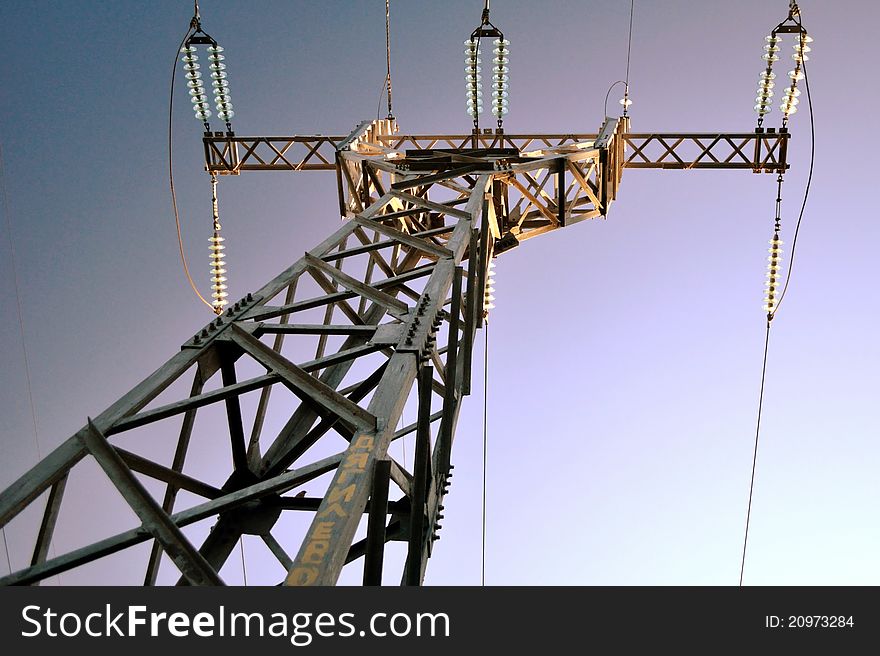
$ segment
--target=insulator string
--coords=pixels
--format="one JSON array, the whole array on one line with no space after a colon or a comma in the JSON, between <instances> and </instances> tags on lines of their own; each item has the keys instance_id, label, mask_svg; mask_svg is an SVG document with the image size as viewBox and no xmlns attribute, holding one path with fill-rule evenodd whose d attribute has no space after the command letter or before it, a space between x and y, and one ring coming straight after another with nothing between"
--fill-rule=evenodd
<instances>
[{"instance_id":1,"label":"insulator string","mask_svg":"<svg viewBox=\"0 0 880 656\"><path fill-rule=\"evenodd\" d=\"M742 552L739 586L743 585L745 563L754 490L769 345L770 327L788 288L793 266L796 243L809 195L813 173L815 156L815 125L808 78L806 71L807 52L811 49L806 45L812 41L804 29L800 19L800 12L796 2L791 0L788 20L794 21L799 28L793 58L796 63L794 70L789 72L790 85L784 92L784 98L780 108L783 114L783 130L787 127L788 118L797 111L798 98L797 81L804 79L810 118L810 163L803 201L795 227L786 279L781 292L778 292L781 254L781 242L780 238L783 173L778 174L773 235L770 244L770 252L767 275L765 304L766 316L766 330L762 370L746 520ZM759 115L758 125L760 129L765 114L769 112L773 75L770 69L773 62L778 60L778 36L775 28L769 37L764 58L768 61L768 69L761 75L762 83L759 89L758 104L755 108Z\"/></svg>"},{"instance_id":2,"label":"insulator string","mask_svg":"<svg viewBox=\"0 0 880 656\"><path fill-rule=\"evenodd\" d=\"M494 36L493 47L491 98L491 113L496 119L499 134L503 125L503 117L509 112L509 49L510 43L503 35L489 20L488 2L483 11L480 25L464 43L466 88L466 107L468 115L473 118L473 144L475 148L479 145L478 135L480 131L480 115L483 111L482 90L482 80L480 63L482 38Z\"/></svg>"},{"instance_id":3,"label":"insulator string","mask_svg":"<svg viewBox=\"0 0 880 656\"><path fill-rule=\"evenodd\" d=\"M236 114L233 110L227 77L226 66L222 61L226 58L223 54L224 48L218 45L209 45L207 49L210 65L213 92L218 118L224 122L228 132L232 132L231 119Z\"/></svg>"},{"instance_id":4,"label":"insulator string","mask_svg":"<svg viewBox=\"0 0 880 656\"><path fill-rule=\"evenodd\" d=\"M391 66L390 22L390 0L386 0L385 3L386 10L385 17L386 43L386 69L387 105L387 120L394 120L392 109L392 89Z\"/></svg>"},{"instance_id":5,"label":"insulator string","mask_svg":"<svg viewBox=\"0 0 880 656\"><path fill-rule=\"evenodd\" d=\"M509 79L509 57L510 41L502 38L496 38L493 43L494 47L492 93L492 105L491 112L496 117L498 128L502 128L503 117L508 113Z\"/></svg>"},{"instance_id":6,"label":"insulator string","mask_svg":"<svg viewBox=\"0 0 880 656\"><path fill-rule=\"evenodd\" d=\"M181 59L184 63L184 68L194 113L196 119L202 122L207 133L211 130L208 119L211 115L210 107L198 63L199 58L195 47L190 45L183 45L180 50L184 55Z\"/></svg>"},{"instance_id":7,"label":"insulator string","mask_svg":"<svg viewBox=\"0 0 880 656\"><path fill-rule=\"evenodd\" d=\"M491 310L495 308L494 301L496 300L494 295L495 289L495 266L494 259L490 259L488 264L487 275L484 291L483 316L487 319Z\"/></svg>"},{"instance_id":8,"label":"insulator string","mask_svg":"<svg viewBox=\"0 0 880 656\"><path fill-rule=\"evenodd\" d=\"M168 125L168 171L172 205L175 221L180 256L185 276L190 286L199 299L208 307L213 307L200 293L190 273L184 250L180 220L176 197L173 170L173 120L174 86L178 57L178 53L182 51L187 41L193 33L194 27L190 26L175 53L174 61L172 69L169 100Z\"/></svg>"},{"instance_id":9,"label":"insulator string","mask_svg":"<svg viewBox=\"0 0 880 656\"><path fill-rule=\"evenodd\" d=\"M221 314L224 308L228 303L227 299L225 269L224 252L225 248L223 244L224 238L220 235L221 229L217 197L217 174L211 173L213 232L209 239L210 247L212 295L212 308L217 315Z\"/></svg>"},{"instance_id":10,"label":"insulator string","mask_svg":"<svg viewBox=\"0 0 880 656\"><path fill-rule=\"evenodd\" d=\"M465 42L465 51L467 103L467 112L473 119L475 133L479 133L479 116L482 112L482 96L481 69L479 65L480 47L480 37L472 37Z\"/></svg>"},{"instance_id":11,"label":"insulator string","mask_svg":"<svg viewBox=\"0 0 880 656\"><path fill-rule=\"evenodd\" d=\"M773 63L779 59L776 53L780 50L778 44L780 40L775 30L770 35L765 38L767 42L763 49L766 51L762 57L767 63L765 69L759 76L759 81L756 99L755 111L758 115L758 128L762 127L765 115L770 113L776 74L772 71Z\"/></svg>"},{"instance_id":12,"label":"insulator string","mask_svg":"<svg viewBox=\"0 0 880 656\"><path fill-rule=\"evenodd\" d=\"M809 170L802 203L792 238L789 261L785 282L773 313L775 315L782 303L790 283L794 263L795 251L802 222L809 197L813 175L815 159L815 123L806 63L804 61L803 66L804 79L808 108L810 127L810 159ZM796 23L802 28L799 18ZM797 4L793 3L796 9Z\"/></svg>"}]
</instances>

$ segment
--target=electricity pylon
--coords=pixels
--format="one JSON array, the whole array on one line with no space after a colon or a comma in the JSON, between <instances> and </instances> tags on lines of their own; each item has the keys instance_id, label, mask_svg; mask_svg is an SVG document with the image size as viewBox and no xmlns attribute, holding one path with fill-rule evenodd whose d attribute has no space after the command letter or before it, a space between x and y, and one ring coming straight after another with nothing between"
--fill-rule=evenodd
<instances>
[{"instance_id":1,"label":"electricity pylon","mask_svg":"<svg viewBox=\"0 0 880 656\"><path fill-rule=\"evenodd\" d=\"M362 563L364 585L381 584L386 542L405 541L408 554L400 579L403 584L420 585L435 542L451 473L451 455L461 401L470 392L473 342L487 312L489 262L527 239L609 213L625 168L734 169L779 173L786 170L787 131L770 129L741 133L685 134L631 134L628 119L606 119L597 134L508 134L496 129L464 135L404 135L393 120L365 121L347 136L281 137L237 137L230 133L207 133L204 140L207 171L219 175L265 170L335 170L343 222L334 233L263 286L232 305L192 337L161 367L57 448L0 495L0 526L46 497L30 566L0 579L1 584L29 584L148 541L153 546L144 566L146 584L154 584L163 552L179 568L183 584L221 584L219 572L242 534L260 536L288 573L284 581L291 585L335 584L346 564ZM47 557L70 471L85 458L94 458L141 521L141 525L51 558ZM230 474L220 488L185 473L199 410L213 404L225 405L226 431L211 430L212 442L232 456ZM169 467L139 453L132 439L122 449L113 438L146 425L178 437ZM272 533L283 512L314 513L299 535ZM389 445L414 434L415 454L409 470L389 455ZM215 517L214 529L198 547L187 535L191 524ZM186 376L192 381L189 394L157 404L156 398ZM399 426L409 395L417 399L417 418L411 425ZM182 490L205 500L180 510L177 496ZM141 477L164 484L162 499L151 497ZM243 395L259 391L253 412L244 412ZM281 429L267 435L267 417L284 417ZM260 374L238 380L247 368Z\"/></svg>"}]
</instances>

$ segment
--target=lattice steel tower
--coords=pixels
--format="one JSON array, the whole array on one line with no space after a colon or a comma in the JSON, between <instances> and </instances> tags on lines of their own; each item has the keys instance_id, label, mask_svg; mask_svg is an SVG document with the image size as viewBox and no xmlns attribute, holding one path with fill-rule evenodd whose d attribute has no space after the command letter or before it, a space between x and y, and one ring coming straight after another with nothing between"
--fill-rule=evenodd
<instances>
[{"instance_id":1,"label":"lattice steel tower","mask_svg":"<svg viewBox=\"0 0 880 656\"><path fill-rule=\"evenodd\" d=\"M408 551L401 583L420 585L436 539L451 474L451 454L461 402L471 391L473 341L485 320L489 263L521 242L608 213L626 169L725 169L777 173L785 172L788 131L769 128L733 133L630 133L628 117L606 118L596 134L507 134L500 126L458 135L401 134L394 118L363 122L348 136L240 137L230 131L205 133L206 171L220 176L265 171L335 171L343 224L331 235L259 289L232 303L151 375L87 424L0 495L0 526L40 499L46 500L30 566L0 579L3 584L28 584L148 541L152 544L143 579L153 585L163 551L180 570L182 584L220 584L218 573L243 533L260 536L287 571L287 585L335 584L344 565L362 566L365 585L381 584L386 542L404 541ZM95 458L142 524L71 552L46 558L70 470L85 458ZM213 403L226 407L225 435L213 434L212 441L232 456L226 484L216 488L186 473L185 466L198 412ZM113 444L113 438L147 424L178 437L170 467ZM312 514L301 535L275 535L272 530L282 513L298 511ZM389 444L415 433L415 455L409 471L388 454ZM197 547L187 536L187 526L211 517L217 519L207 539ZM192 381L189 394L157 404L153 401L180 378ZM411 394L419 401L416 421L399 428L404 405ZM266 436L265 420L270 411L287 417L280 430ZM165 485L163 498L151 497L139 477L148 477ZM180 511L174 506L180 490L204 499ZM240 396L259 391L254 413L244 413ZM240 381L240 372L249 367L262 373ZM271 391L283 386L292 396Z\"/></svg>"}]
</instances>

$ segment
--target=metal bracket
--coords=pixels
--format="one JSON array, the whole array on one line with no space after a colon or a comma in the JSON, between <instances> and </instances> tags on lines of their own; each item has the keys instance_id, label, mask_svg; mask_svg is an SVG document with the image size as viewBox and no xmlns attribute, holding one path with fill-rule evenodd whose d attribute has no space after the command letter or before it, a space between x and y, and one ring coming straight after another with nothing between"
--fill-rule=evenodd
<instances>
[{"instance_id":1,"label":"metal bracket","mask_svg":"<svg viewBox=\"0 0 880 656\"><path fill-rule=\"evenodd\" d=\"M431 307L431 299L429 294L425 292L414 309L410 311L409 319L405 324L405 331L396 347L398 351L418 353L420 363L429 360L436 345L436 333L442 323L443 319L438 309Z\"/></svg>"},{"instance_id":2,"label":"metal bracket","mask_svg":"<svg viewBox=\"0 0 880 656\"><path fill-rule=\"evenodd\" d=\"M243 314L256 304L261 299L260 295L248 293L246 296L228 308L223 314L218 316L182 345L180 349L201 349L211 342L232 323L241 319Z\"/></svg>"}]
</instances>

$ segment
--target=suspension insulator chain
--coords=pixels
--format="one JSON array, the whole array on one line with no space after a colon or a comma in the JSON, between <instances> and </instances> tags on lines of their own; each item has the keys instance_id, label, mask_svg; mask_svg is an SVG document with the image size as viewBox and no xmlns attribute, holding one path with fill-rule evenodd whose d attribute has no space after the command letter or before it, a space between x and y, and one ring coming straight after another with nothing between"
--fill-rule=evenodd
<instances>
[{"instance_id":1,"label":"suspension insulator chain","mask_svg":"<svg viewBox=\"0 0 880 656\"><path fill-rule=\"evenodd\" d=\"M508 67L510 46L509 40L501 38L496 38L493 43L494 47L492 99L492 114L496 117L498 128L502 128L503 117L508 113L509 71Z\"/></svg>"},{"instance_id":2,"label":"suspension insulator chain","mask_svg":"<svg viewBox=\"0 0 880 656\"><path fill-rule=\"evenodd\" d=\"M213 233L209 240L210 244L212 296L212 307L215 313L219 315L223 312L223 308L228 304L227 298L226 285L224 252L225 248L223 244L224 238L220 235L221 227L219 220L219 215L217 195L217 174L211 173L212 197Z\"/></svg>"},{"instance_id":3,"label":"suspension insulator chain","mask_svg":"<svg viewBox=\"0 0 880 656\"><path fill-rule=\"evenodd\" d=\"M213 92L218 118L224 121L228 132L232 132L231 120L234 115L233 107L227 79L226 66L223 62L225 58L223 54L224 48L218 45L211 45L207 48L210 64Z\"/></svg>"},{"instance_id":4,"label":"suspension insulator chain","mask_svg":"<svg viewBox=\"0 0 880 656\"><path fill-rule=\"evenodd\" d=\"M812 38L804 32L797 35L797 40L793 47L795 51L792 57L795 61L795 68L788 73L791 80L789 87L785 89L783 101L780 106L780 109L783 113L783 127L786 127L789 116L797 111L797 105L799 101L800 92L797 88L798 81L804 78L804 61L809 59L806 53L811 50L808 44L812 42Z\"/></svg>"},{"instance_id":5,"label":"suspension insulator chain","mask_svg":"<svg viewBox=\"0 0 880 656\"><path fill-rule=\"evenodd\" d=\"M793 46L795 65L794 69L788 72L789 83L783 92L782 102L779 107L783 115L782 127L786 128L790 116L796 112L799 101L800 92L797 87L799 81L804 78L804 63L808 58L807 53L812 49L808 46L813 40L799 22L799 10L795 2L791 4L788 19L772 30L766 38L765 51L762 57L766 63L765 69L760 75L754 109L758 115L757 127L762 128L765 116L771 112L776 75L773 71L774 62L779 61L781 34L794 32L796 41ZM785 26L788 21L794 22L795 26Z\"/></svg>"},{"instance_id":6,"label":"suspension insulator chain","mask_svg":"<svg viewBox=\"0 0 880 656\"><path fill-rule=\"evenodd\" d=\"M782 242L780 238L781 220L781 211L783 175L779 174L777 181L777 193L773 235L770 242L765 290L764 307L767 313L768 322L772 320L779 299L781 276Z\"/></svg>"},{"instance_id":7,"label":"suspension insulator chain","mask_svg":"<svg viewBox=\"0 0 880 656\"><path fill-rule=\"evenodd\" d=\"M187 39L181 50L185 73L196 118L202 122L207 133L211 131L208 119L212 115L209 101L198 61L196 45L206 45L209 72L218 119L224 122L228 133L233 133L231 122L234 113L227 78L224 50L215 40L202 30L198 14L193 17L192 27L193 32Z\"/></svg>"},{"instance_id":8,"label":"suspension insulator chain","mask_svg":"<svg viewBox=\"0 0 880 656\"><path fill-rule=\"evenodd\" d=\"M206 131L211 131L208 119L211 115L210 106L205 90L201 74L195 47L191 45L185 45L181 50L187 84L196 119L202 122Z\"/></svg>"},{"instance_id":9,"label":"suspension insulator chain","mask_svg":"<svg viewBox=\"0 0 880 656\"><path fill-rule=\"evenodd\" d=\"M484 319L488 319L490 311L495 308L494 301L496 300L494 294L495 289L494 285L495 281L495 266L494 259L490 259L488 265L484 294L483 313Z\"/></svg>"},{"instance_id":10,"label":"suspension insulator chain","mask_svg":"<svg viewBox=\"0 0 880 656\"><path fill-rule=\"evenodd\" d=\"M490 22L488 6L483 11L480 25L464 43L466 87L467 113L473 120L475 134L479 133L479 117L483 110L480 58L482 54L480 45L483 38L494 37L493 44L491 99L491 113L496 118L499 134L502 129L504 116L508 113L509 105L509 40L505 39L503 33Z\"/></svg>"},{"instance_id":11,"label":"suspension insulator chain","mask_svg":"<svg viewBox=\"0 0 880 656\"><path fill-rule=\"evenodd\" d=\"M482 112L482 96L481 69L479 65L479 40L473 37L464 42L465 48L465 64L466 86L467 112L472 118L474 122L474 128L476 131L478 124L479 116Z\"/></svg>"}]
</instances>

